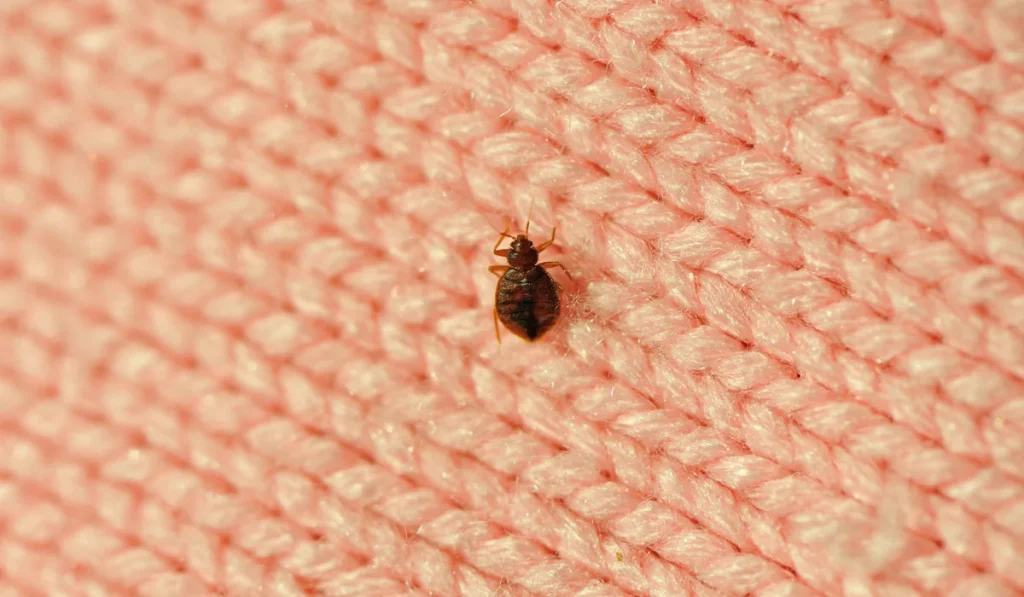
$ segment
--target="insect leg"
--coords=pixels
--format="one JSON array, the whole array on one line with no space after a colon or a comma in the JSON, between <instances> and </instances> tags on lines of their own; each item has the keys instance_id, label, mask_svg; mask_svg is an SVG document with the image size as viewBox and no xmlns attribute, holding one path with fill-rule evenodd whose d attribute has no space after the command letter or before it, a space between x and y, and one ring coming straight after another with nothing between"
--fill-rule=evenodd
<instances>
[{"instance_id":1,"label":"insect leg","mask_svg":"<svg viewBox=\"0 0 1024 597\"><path fill-rule=\"evenodd\" d=\"M552 229L551 238L547 241L536 247L537 252L540 253L551 245L555 241L555 237L557 226Z\"/></svg>"},{"instance_id":2,"label":"insect leg","mask_svg":"<svg viewBox=\"0 0 1024 597\"><path fill-rule=\"evenodd\" d=\"M493 315L495 331L497 341L500 345L501 341L499 323L497 310L496 307L493 311Z\"/></svg>"},{"instance_id":3,"label":"insect leg","mask_svg":"<svg viewBox=\"0 0 1024 597\"><path fill-rule=\"evenodd\" d=\"M560 262L552 261L548 262L540 263L539 266L545 269L549 269L557 267L562 269L566 276L571 280L573 280L572 276L566 268Z\"/></svg>"},{"instance_id":4,"label":"insect leg","mask_svg":"<svg viewBox=\"0 0 1024 597\"><path fill-rule=\"evenodd\" d=\"M500 278L506 271L510 269L510 266L497 265L493 265L488 268L491 273Z\"/></svg>"}]
</instances>

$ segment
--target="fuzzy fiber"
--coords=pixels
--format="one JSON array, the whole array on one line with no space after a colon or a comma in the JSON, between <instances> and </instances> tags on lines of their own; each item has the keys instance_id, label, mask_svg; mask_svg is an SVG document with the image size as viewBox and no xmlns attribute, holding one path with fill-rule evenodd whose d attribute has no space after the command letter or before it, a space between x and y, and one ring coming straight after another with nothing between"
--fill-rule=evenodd
<instances>
[{"instance_id":1,"label":"fuzzy fiber","mask_svg":"<svg viewBox=\"0 0 1024 597\"><path fill-rule=\"evenodd\" d=\"M1 0L0 5L0 596L657 597L1007 597L1024 595L1024 0ZM562 321L538 344L494 335L492 246L507 217L521 230L531 209L534 241L559 233L546 257L566 264Z\"/></svg>"}]
</instances>

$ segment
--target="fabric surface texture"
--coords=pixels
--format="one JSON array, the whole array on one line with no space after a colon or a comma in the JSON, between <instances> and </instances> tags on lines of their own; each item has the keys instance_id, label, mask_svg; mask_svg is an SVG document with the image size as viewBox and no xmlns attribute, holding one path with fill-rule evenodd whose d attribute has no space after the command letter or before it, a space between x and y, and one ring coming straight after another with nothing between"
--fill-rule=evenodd
<instances>
[{"instance_id":1,"label":"fabric surface texture","mask_svg":"<svg viewBox=\"0 0 1024 597\"><path fill-rule=\"evenodd\" d=\"M1007 597L1024 595L1024 0L1 0L0 5L0 596L54 596L611 597ZM556 239L542 258L561 262L562 315L556 327L535 344L494 330L494 243L507 220L520 233L529 215L532 240Z\"/></svg>"}]
</instances>

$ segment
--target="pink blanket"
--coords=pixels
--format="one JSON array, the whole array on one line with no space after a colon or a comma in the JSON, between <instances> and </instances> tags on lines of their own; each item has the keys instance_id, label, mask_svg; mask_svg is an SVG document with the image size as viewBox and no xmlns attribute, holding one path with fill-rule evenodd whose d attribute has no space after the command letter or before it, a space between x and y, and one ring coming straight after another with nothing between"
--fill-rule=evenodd
<instances>
[{"instance_id":1,"label":"pink blanket","mask_svg":"<svg viewBox=\"0 0 1024 597\"><path fill-rule=\"evenodd\" d=\"M274 596L993 597L1024 595L1024 0L0 0L0 596ZM507 219L521 232L529 211L534 242L558 235L543 257L564 264L561 320L532 344L493 329L495 242Z\"/></svg>"}]
</instances>

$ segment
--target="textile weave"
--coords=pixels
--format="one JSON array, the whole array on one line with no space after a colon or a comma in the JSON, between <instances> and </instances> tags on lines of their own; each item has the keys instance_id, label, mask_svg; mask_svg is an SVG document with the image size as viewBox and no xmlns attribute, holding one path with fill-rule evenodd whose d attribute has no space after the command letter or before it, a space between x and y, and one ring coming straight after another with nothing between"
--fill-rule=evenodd
<instances>
[{"instance_id":1,"label":"textile weave","mask_svg":"<svg viewBox=\"0 0 1024 597\"><path fill-rule=\"evenodd\" d=\"M324 596L997 597L1024 595L1024 0L3 0L0 4L0 595ZM529 218L534 242L558 235L544 257L565 264L562 320L542 341L531 344L493 330L493 244L508 218L517 233Z\"/></svg>"}]
</instances>

